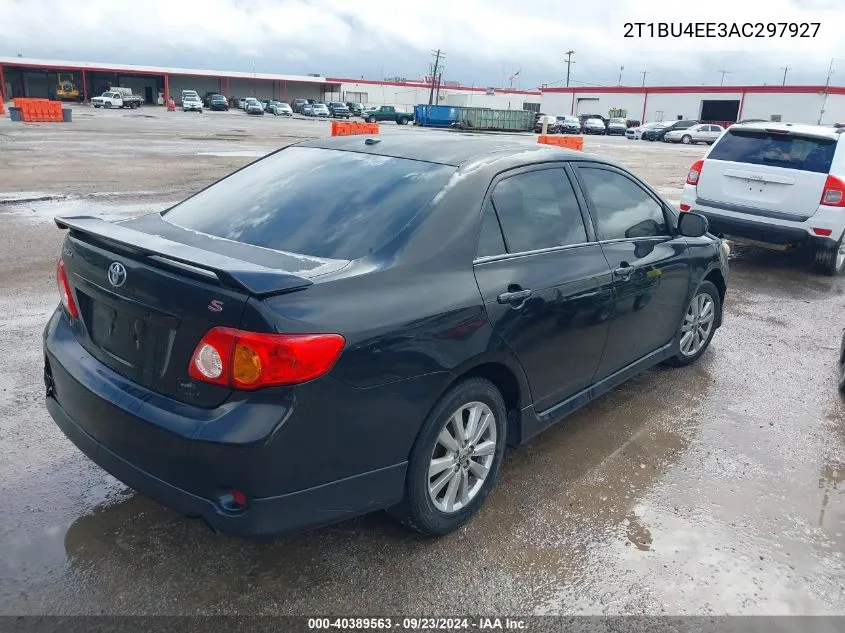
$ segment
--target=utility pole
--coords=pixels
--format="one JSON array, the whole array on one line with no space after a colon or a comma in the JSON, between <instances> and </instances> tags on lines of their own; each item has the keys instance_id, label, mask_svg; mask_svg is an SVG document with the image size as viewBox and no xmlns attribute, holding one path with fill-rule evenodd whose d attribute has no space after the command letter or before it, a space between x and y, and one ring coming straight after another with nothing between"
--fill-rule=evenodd
<instances>
[{"instance_id":1,"label":"utility pole","mask_svg":"<svg viewBox=\"0 0 845 633\"><path fill-rule=\"evenodd\" d=\"M624 70L624 66L620 66L620 71L619 75L618 84L620 87L622 84L622 74Z\"/></svg>"},{"instance_id":2,"label":"utility pole","mask_svg":"<svg viewBox=\"0 0 845 633\"><path fill-rule=\"evenodd\" d=\"M441 57L446 57L442 54L440 49L431 52L435 55L435 61L431 79L431 85L429 101L429 105L432 105L434 101L434 97L435 83L437 81L438 73L439 66Z\"/></svg>"},{"instance_id":3,"label":"utility pole","mask_svg":"<svg viewBox=\"0 0 845 633\"><path fill-rule=\"evenodd\" d=\"M721 74L720 86L725 84L724 83L724 79L726 74L730 74L730 71L726 70L720 70L716 72L720 72Z\"/></svg>"},{"instance_id":4,"label":"utility pole","mask_svg":"<svg viewBox=\"0 0 845 633\"><path fill-rule=\"evenodd\" d=\"M572 62L570 57L576 52L573 50L566 51L567 59L566 61L567 65L566 86L569 87L570 83L570 70Z\"/></svg>"},{"instance_id":5,"label":"utility pole","mask_svg":"<svg viewBox=\"0 0 845 633\"><path fill-rule=\"evenodd\" d=\"M642 87L646 86L645 85L645 79L648 72L647 70L642 70L641 73L643 77L642 80Z\"/></svg>"},{"instance_id":6,"label":"utility pole","mask_svg":"<svg viewBox=\"0 0 845 633\"><path fill-rule=\"evenodd\" d=\"M784 71L782 85L786 85L786 79L787 73L791 68L788 66L780 67L780 69Z\"/></svg>"},{"instance_id":7,"label":"utility pole","mask_svg":"<svg viewBox=\"0 0 845 633\"><path fill-rule=\"evenodd\" d=\"M442 70L438 75L436 80L437 82L435 98L435 103L439 103L439 95L441 86L442 78Z\"/></svg>"},{"instance_id":8,"label":"utility pole","mask_svg":"<svg viewBox=\"0 0 845 633\"><path fill-rule=\"evenodd\" d=\"M830 63L824 90L823 96L823 100L817 124L820 125L822 121L825 110L826 102L828 94L828 90L832 73L833 75L833 69L835 58L832 58Z\"/></svg>"}]
</instances>

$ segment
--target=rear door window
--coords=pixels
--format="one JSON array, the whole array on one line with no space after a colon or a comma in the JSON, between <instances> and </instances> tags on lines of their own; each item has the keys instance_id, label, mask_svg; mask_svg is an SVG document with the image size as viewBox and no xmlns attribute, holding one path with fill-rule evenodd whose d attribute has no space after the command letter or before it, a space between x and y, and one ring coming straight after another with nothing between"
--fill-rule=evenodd
<instances>
[{"instance_id":1,"label":"rear door window","mask_svg":"<svg viewBox=\"0 0 845 633\"><path fill-rule=\"evenodd\" d=\"M518 174L500 181L495 187L492 198L506 242L508 252L515 253L583 243L587 241L586 232L577 199L565 171L561 169L545 169Z\"/></svg>"},{"instance_id":2,"label":"rear door window","mask_svg":"<svg viewBox=\"0 0 845 633\"><path fill-rule=\"evenodd\" d=\"M172 224L217 237L271 249L325 258L358 259L386 246L418 214L428 208L435 195L444 187L455 170L453 166L361 153L302 147L291 147L278 152L231 175L163 213L163 218Z\"/></svg>"},{"instance_id":3,"label":"rear door window","mask_svg":"<svg viewBox=\"0 0 845 633\"><path fill-rule=\"evenodd\" d=\"M739 130L729 129L721 138L706 158L710 159L776 167L781 167L819 173L829 173L836 146L835 140L772 132L761 130Z\"/></svg>"}]
</instances>

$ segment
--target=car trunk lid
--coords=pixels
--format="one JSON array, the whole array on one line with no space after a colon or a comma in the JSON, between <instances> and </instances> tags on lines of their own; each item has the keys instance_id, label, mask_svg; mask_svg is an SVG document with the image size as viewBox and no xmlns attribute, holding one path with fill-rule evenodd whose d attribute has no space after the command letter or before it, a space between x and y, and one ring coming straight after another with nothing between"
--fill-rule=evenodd
<instances>
[{"instance_id":1,"label":"car trunk lid","mask_svg":"<svg viewBox=\"0 0 845 633\"><path fill-rule=\"evenodd\" d=\"M151 390L197 406L213 407L222 403L232 391L228 387L195 381L188 376L189 361L199 341L213 326L239 327L247 299L303 290L313 283L310 277L342 268L347 262L294 255L207 236L169 224L155 214L116 224L89 217L57 218L56 225L70 230L62 254L69 283L79 310L80 327L74 328L82 347L112 370Z\"/></svg>"},{"instance_id":2,"label":"car trunk lid","mask_svg":"<svg viewBox=\"0 0 845 633\"><path fill-rule=\"evenodd\" d=\"M697 187L697 195L699 199L776 212L803 218L812 216L818 208L837 142L827 137L760 128L751 130L728 130L706 158Z\"/></svg>"}]
</instances>

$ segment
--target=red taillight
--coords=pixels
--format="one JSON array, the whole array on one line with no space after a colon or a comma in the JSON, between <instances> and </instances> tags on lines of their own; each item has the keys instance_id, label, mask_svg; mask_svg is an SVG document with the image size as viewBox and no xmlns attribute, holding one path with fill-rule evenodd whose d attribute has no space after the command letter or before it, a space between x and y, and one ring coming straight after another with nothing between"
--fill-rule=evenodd
<instances>
[{"instance_id":1,"label":"red taillight","mask_svg":"<svg viewBox=\"0 0 845 633\"><path fill-rule=\"evenodd\" d=\"M828 175L820 202L821 205L841 207L845 207L845 181L832 175Z\"/></svg>"},{"instance_id":2,"label":"red taillight","mask_svg":"<svg viewBox=\"0 0 845 633\"><path fill-rule=\"evenodd\" d=\"M78 310L74 300L68 279L63 259L60 258L57 263L57 268L56 272L57 284L62 304L70 316L75 319L79 316Z\"/></svg>"},{"instance_id":3,"label":"red taillight","mask_svg":"<svg viewBox=\"0 0 845 633\"><path fill-rule=\"evenodd\" d=\"M268 386L298 384L318 377L329 371L338 358L345 344L344 338L337 334L271 334L248 332L231 328L215 327L206 334L197 346L190 362L189 375L196 380L229 386L237 389L252 390Z\"/></svg>"},{"instance_id":4,"label":"red taillight","mask_svg":"<svg viewBox=\"0 0 845 633\"><path fill-rule=\"evenodd\" d=\"M689 204L681 203L679 206L680 211L685 212L689 211L691 207Z\"/></svg>"},{"instance_id":5,"label":"red taillight","mask_svg":"<svg viewBox=\"0 0 845 633\"><path fill-rule=\"evenodd\" d=\"M832 233L832 229L812 228L813 232L817 235L826 237L831 235Z\"/></svg>"},{"instance_id":6,"label":"red taillight","mask_svg":"<svg viewBox=\"0 0 845 633\"><path fill-rule=\"evenodd\" d=\"M704 162L704 160L702 159L695 162L691 167L688 173L686 180L686 184L697 185Z\"/></svg>"}]
</instances>

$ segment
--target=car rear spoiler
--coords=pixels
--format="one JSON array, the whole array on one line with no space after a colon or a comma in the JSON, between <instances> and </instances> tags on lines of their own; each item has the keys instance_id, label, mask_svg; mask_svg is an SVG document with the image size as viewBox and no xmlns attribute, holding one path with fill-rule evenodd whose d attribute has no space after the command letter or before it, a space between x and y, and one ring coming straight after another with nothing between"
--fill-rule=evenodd
<instances>
[{"instance_id":1,"label":"car rear spoiler","mask_svg":"<svg viewBox=\"0 0 845 633\"><path fill-rule=\"evenodd\" d=\"M314 283L308 279L286 271L269 268L216 253L109 222L99 218L89 216L55 217L55 224L61 229L68 229L72 235L84 235L110 242L139 255L194 268L213 273L222 284L255 295L270 295L304 288Z\"/></svg>"}]
</instances>

